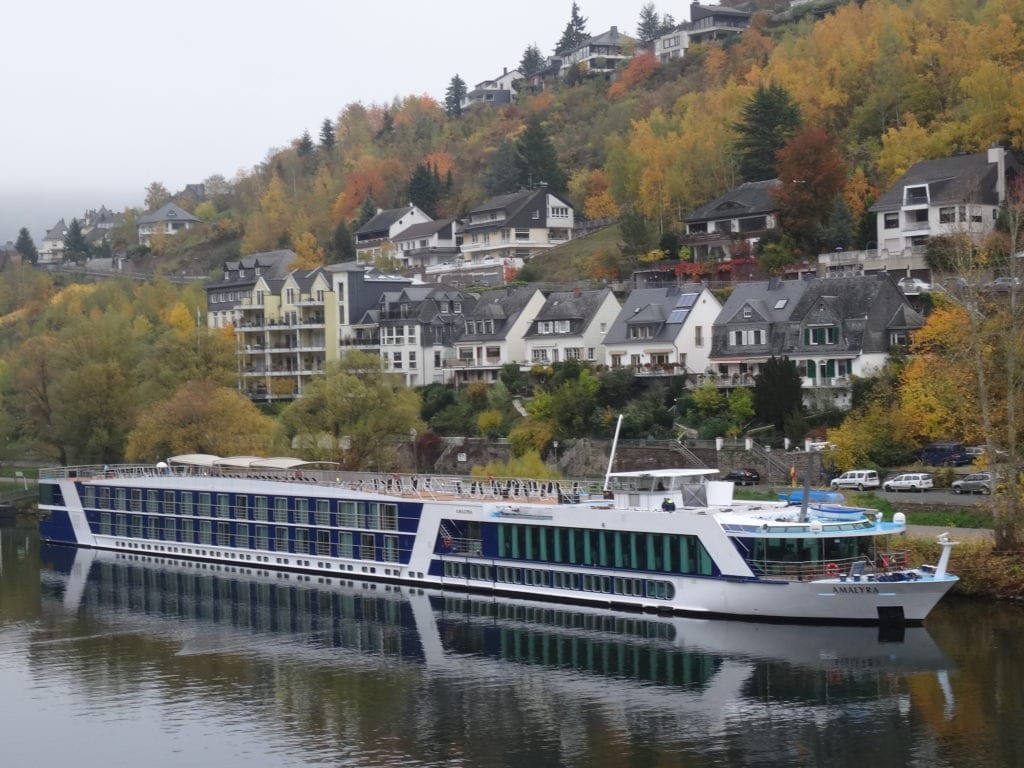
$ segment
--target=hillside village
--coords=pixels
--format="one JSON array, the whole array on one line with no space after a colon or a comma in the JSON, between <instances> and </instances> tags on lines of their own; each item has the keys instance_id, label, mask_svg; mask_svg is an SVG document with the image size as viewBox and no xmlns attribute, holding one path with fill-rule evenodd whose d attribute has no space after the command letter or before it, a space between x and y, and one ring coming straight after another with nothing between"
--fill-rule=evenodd
<instances>
[{"instance_id":1,"label":"hillside village","mask_svg":"<svg viewBox=\"0 0 1024 768\"><path fill-rule=\"evenodd\" d=\"M543 382L564 364L630 374L654 392L713 391L723 404L743 399L778 358L792 364L805 414L835 414L865 406L857 382L872 381L907 359L934 320L975 306L994 320L1015 303L1021 168L1005 114L969 138L947 112L935 111L932 143L919 142L926 111L891 113L894 123L867 130L852 111L822 106L815 91L800 91L792 69L800 41L912 16L914 7L872 4L798 3L768 13L751 6L690 6L687 23L649 12L635 37L617 28L586 34L577 4L557 52L547 57L530 45L520 63L470 87L455 75L443 106L414 96L387 106L350 105L314 139L307 132L248 176L209 179L172 194L156 181L147 190L147 210L108 211L104 206L52 226L37 249L8 243L4 264L26 259L58 280L159 276L204 291L206 329L233 347L232 386L253 402L272 408L298 401L349 351L369 352L411 388L449 387L458 392L505 382L517 372ZM920 423L907 444L932 437L980 438L978 427L949 416ZM630 120L593 137L617 107ZM715 428L742 432L745 422L736 416ZM979 17L969 34L982 35L991 19Z\"/></svg>"}]
</instances>

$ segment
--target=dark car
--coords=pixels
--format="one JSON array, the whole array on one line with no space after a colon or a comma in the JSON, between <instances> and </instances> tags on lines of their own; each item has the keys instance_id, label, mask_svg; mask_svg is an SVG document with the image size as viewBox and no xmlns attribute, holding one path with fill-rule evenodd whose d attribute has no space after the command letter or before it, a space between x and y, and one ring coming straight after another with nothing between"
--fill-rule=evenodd
<instances>
[{"instance_id":1,"label":"dark car","mask_svg":"<svg viewBox=\"0 0 1024 768\"><path fill-rule=\"evenodd\" d=\"M923 464L931 466L962 466L972 463L974 458L968 454L966 449L961 443L949 441L927 443L918 454L918 458Z\"/></svg>"},{"instance_id":2,"label":"dark car","mask_svg":"<svg viewBox=\"0 0 1024 768\"><path fill-rule=\"evenodd\" d=\"M747 468L740 469L735 469L726 474L723 479L728 481L732 481L737 485L756 485L760 483L760 474L755 470Z\"/></svg>"}]
</instances>

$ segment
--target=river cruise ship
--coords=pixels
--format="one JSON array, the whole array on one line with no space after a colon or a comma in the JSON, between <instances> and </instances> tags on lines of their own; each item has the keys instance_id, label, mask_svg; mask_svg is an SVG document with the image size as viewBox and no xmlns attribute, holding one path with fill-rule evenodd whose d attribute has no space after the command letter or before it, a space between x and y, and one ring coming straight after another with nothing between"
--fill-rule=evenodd
<instances>
[{"instance_id":1,"label":"river cruise ship","mask_svg":"<svg viewBox=\"0 0 1024 768\"><path fill-rule=\"evenodd\" d=\"M780 502L734 500L731 483L713 480L716 469L671 469L610 473L604 481L565 481L341 472L297 459L185 455L152 466L64 467L40 471L41 534L46 541L87 547L323 575L473 591L645 611L825 623L920 623L958 579L947 571L952 542L945 538L937 564L908 564L902 541L906 520L898 513L888 522L872 509L835 519Z\"/></svg>"}]
</instances>

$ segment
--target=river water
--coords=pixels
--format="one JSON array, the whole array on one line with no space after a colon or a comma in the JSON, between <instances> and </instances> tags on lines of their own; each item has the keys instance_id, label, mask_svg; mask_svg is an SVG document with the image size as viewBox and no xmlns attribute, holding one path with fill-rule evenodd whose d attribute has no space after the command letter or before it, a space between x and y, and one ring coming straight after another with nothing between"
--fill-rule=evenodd
<instances>
[{"instance_id":1,"label":"river water","mask_svg":"<svg viewBox=\"0 0 1024 768\"><path fill-rule=\"evenodd\" d=\"M869 628L822 628L669 618L335 580L328 585L317 578L42 545L30 527L0 528L0 746L3 766L325 766L688 766L1024 766L1024 611L946 599L924 627L885 633Z\"/></svg>"}]
</instances>

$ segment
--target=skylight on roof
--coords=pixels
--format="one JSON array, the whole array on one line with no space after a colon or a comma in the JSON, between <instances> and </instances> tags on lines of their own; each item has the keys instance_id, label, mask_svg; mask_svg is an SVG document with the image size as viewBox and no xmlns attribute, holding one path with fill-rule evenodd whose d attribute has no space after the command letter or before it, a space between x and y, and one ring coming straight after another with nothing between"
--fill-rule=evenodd
<instances>
[{"instance_id":1,"label":"skylight on roof","mask_svg":"<svg viewBox=\"0 0 1024 768\"><path fill-rule=\"evenodd\" d=\"M777 300L774 306L774 310L781 310L786 306L788 302L788 298L782 298Z\"/></svg>"},{"instance_id":2,"label":"skylight on roof","mask_svg":"<svg viewBox=\"0 0 1024 768\"><path fill-rule=\"evenodd\" d=\"M671 312L667 321L669 323L680 323L684 322L690 311L689 309L676 309Z\"/></svg>"}]
</instances>

